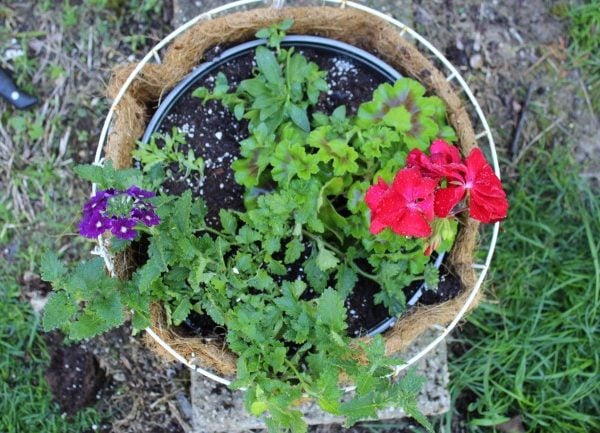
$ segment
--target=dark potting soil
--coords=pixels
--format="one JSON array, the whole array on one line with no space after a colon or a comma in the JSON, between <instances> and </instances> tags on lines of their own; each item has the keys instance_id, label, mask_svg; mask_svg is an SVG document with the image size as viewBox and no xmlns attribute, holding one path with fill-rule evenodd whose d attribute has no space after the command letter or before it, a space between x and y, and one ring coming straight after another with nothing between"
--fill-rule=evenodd
<instances>
[{"instance_id":1,"label":"dark potting soil","mask_svg":"<svg viewBox=\"0 0 600 433\"><path fill-rule=\"evenodd\" d=\"M99 392L105 383L105 375L93 353L85 348L83 344L76 344L69 346L63 346L63 336L56 332L45 335L51 358L50 364L46 371L45 376L55 400L67 415L73 415L81 409L96 403L100 397Z\"/></svg>"},{"instance_id":2,"label":"dark potting soil","mask_svg":"<svg viewBox=\"0 0 600 433\"><path fill-rule=\"evenodd\" d=\"M208 209L207 224L215 228L220 228L219 209L226 208L241 211L245 210L243 199L244 188L236 183L231 165L239 156L239 143L248 136L246 120L237 121L233 115L217 101L210 101L205 104L198 98L192 96L193 90L202 86L212 89L218 72L224 73L232 91L241 81L252 77L255 55L251 52L229 61L224 65L196 81L189 91L182 94L158 128L158 132L170 133L174 126L186 134L187 143L180 150L185 153L191 148L197 157L201 156L205 162L204 178L194 173L185 178L184 171L175 166L171 167L172 172L169 178L163 185L164 193L179 194L190 188L194 196L204 198ZM297 49L310 60L318 64L321 70L329 71L327 77L330 90L322 94L314 110L330 114L340 105L346 106L348 116L354 115L361 103L371 99L373 91L381 84L388 81L384 76L344 55L313 48ZM353 336L363 335L389 317L387 310L383 305L374 305L373 298L380 286L370 280L360 277L352 294L346 301L348 313L348 335ZM223 336L226 330L218 328L207 316L193 313L180 327L180 334L187 335ZM436 292L426 291L421 299L422 303L434 303L453 297L460 289L458 282L452 283L453 278L448 275ZM289 279L303 278L301 264L292 264L289 270ZM420 283L415 283L406 289L407 299L420 287ZM218 55L221 49L217 47L208 54L208 58ZM307 297L316 296L313 291Z\"/></svg>"}]
</instances>

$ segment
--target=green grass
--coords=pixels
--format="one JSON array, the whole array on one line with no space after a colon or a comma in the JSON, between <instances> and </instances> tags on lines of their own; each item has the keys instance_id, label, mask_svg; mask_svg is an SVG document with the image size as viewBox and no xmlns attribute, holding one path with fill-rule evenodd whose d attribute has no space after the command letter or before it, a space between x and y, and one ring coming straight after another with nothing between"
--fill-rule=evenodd
<instances>
[{"instance_id":1,"label":"green grass","mask_svg":"<svg viewBox=\"0 0 600 433\"><path fill-rule=\"evenodd\" d=\"M586 96L596 114L600 112L600 52L598 48L600 45L600 2L596 1L591 1L571 8L567 15L570 20L570 37L569 56L574 67L579 68L583 75L582 79L586 86L587 92Z\"/></svg>"},{"instance_id":2,"label":"green grass","mask_svg":"<svg viewBox=\"0 0 600 433\"><path fill-rule=\"evenodd\" d=\"M451 390L454 402L460 394L471 396L472 402L469 406L469 432L496 431L493 427L519 414L527 431L536 432L570 433L600 431L600 355L597 348L599 296L600 292L600 197L578 177L578 169L569 158L570 149L558 145L549 151L539 149L529 160L518 167L518 179L508 185L511 204L508 220L503 224L488 284L488 298L468 319L469 325L456 341L466 349L463 354L451 360Z\"/></svg>"},{"instance_id":3,"label":"green grass","mask_svg":"<svg viewBox=\"0 0 600 433\"><path fill-rule=\"evenodd\" d=\"M15 269L5 268L0 277L0 318L0 391L0 431L4 433L21 433L40 432L47 433L70 432L77 433L90 430L94 425L99 423L99 416L94 409L84 409L72 418L64 417L56 404L52 402L51 395L44 377L45 368L48 364L49 358L42 336L38 332L39 319L28 304L20 300L20 288L16 281L12 281L5 271Z\"/></svg>"},{"instance_id":4,"label":"green grass","mask_svg":"<svg viewBox=\"0 0 600 433\"><path fill-rule=\"evenodd\" d=\"M0 433L85 432L100 421L100 415L95 408L85 409L72 418L63 416L59 407L54 403L44 375L49 359L38 318L28 303L21 298L20 277L27 271L37 273L40 254L46 250L54 250L67 260L89 250L74 233L82 203L89 192L89 184L75 179L72 169L77 159L86 162L92 158L102 120L106 113L108 103L102 97L110 67L125 61L129 53L139 57L138 48L143 52L156 36L166 34L162 0L44 0L1 3L0 10L0 53L20 47L22 54L9 61L0 56L0 66L9 70L19 86L40 98L40 103L31 110L19 111L3 103L0 115L0 266ZM131 31L148 35L145 39L127 43Z\"/></svg>"}]
</instances>

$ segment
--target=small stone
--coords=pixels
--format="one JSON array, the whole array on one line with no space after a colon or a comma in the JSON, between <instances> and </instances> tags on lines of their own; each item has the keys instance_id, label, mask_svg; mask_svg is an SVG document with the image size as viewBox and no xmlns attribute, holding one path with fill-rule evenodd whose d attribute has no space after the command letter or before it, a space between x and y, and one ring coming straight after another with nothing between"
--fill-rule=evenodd
<instances>
[{"instance_id":1,"label":"small stone","mask_svg":"<svg viewBox=\"0 0 600 433\"><path fill-rule=\"evenodd\" d=\"M469 62L472 69L481 69L483 66L483 58L480 54L476 54L471 57Z\"/></svg>"},{"instance_id":2,"label":"small stone","mask_svg":"<svg viewBox=\"0 0 600 433\"><path fill-rule=\"evenodd\" d=\"M124 373L122 372L117 372L113 375L113 379L118 382L124 382L126 381L126 377Z\"/></svg>"}]
</instances>

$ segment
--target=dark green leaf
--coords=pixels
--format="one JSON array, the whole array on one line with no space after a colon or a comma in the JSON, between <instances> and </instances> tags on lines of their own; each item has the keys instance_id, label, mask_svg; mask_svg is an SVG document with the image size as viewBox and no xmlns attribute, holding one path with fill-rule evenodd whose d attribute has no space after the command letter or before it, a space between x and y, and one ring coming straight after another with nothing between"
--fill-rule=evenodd
<instances>
[{"instance_id":1,"label":"dark green leaf","mask_svg":"<svg viewBox=\"0 0 600 433\"><path fill-rule=\"evenodd\" d=\"M57 282L67 273L67 269L54 252L46 252L42 257L40 267L40 271L42 279L49 282Z\"/></svg>"},{"instance_id":2,"label":"dark green leaf","mask_svg":"<svg viewBox=\"0 0 600 433\"><path fill-rule=\"evenodd\" d=\"M44 308L43 325L44 330L47 332L60 327L64 325L71 320L72 316L76 313L78 309L77 305L66 293L61 291L62 292L55 292L51 294Z\"/></svg>"},{"instance_id":3,"label":"dark green leaf","mask_svg":"<svg viewBox=\"0 0 600 433\"><path fill-rule=\"evenodd\" d=\"M184 297L179 304L171 316L174 324L178 325L186 319L189 314L191 310L192 306L188 297Z\"/></svg>"},{"instance_id":4,"label":"dark green leaf","mask_svg":"<svg viewBox=\"0 0 600 433\"><path fill-rule=\"evenodd\" d=\"M307 132L310 132L310 123L307 115L306 110L296 105L291 105L289 108L289 115L291 119L298 127Z\"/></svg>"},{"instance_id":5,"label":"dark green leaf","mask_svg":"<svg viewBox=\"0 0 600 433\"><path fill-rule=\"evenodd\" d=\"M256 47L255 58L257 66L260 71L265 77L268 82L272 84L280 84L282 81L281 68L275 56L271 50L262 46Z\"/></svg>"}]
</instances>

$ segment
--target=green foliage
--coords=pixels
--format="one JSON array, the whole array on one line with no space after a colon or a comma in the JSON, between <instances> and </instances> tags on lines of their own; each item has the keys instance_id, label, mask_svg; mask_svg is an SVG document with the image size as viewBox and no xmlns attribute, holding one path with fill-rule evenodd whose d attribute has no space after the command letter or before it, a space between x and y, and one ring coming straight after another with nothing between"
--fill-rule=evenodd
<instances>
[{"instance_id":1,"label":"green foliage","mask_svg":"<svg viewBox=\"0 0 600 433\"><path fill-rule=\"evenodd\" d=\"M285 36L286 31L287 31L292 27L294 23L292 19L284 19L281 23L277 23L267 28L263 28L256 33L256 37L261 38L267 39L267 45L272 48L279 49L281 43Z\"/></svg>"},{"instance_id":2,"label":"green foliage","mask_svg":"<svg viewBox=\"0 0 600 433\"><path fill-rule=\"evenodd\" d=\"M138 147L134 150L132 154L135 159L140 162L144 172L149 173L156 169L165 170L170 170L170 164L177 164L177 169L185 171L184 178L188 177L190 173L195 172L200 176L203 176L204 170L204 160L200 157L196 157L192 149L188 149L186 153L179 147L186 146L185 133L174 127L171 134L164 134L156 133L151 136L148 143L138 142Z\"/></svg>"},{"instance_id":3,"label":"green foliage","mask_svg":"<svg viewBox=\"0 0 600 433\"><path fill-rule=\"evenodd\" d=\"M113 188L121 190L125 190L131 186L136 185L140 186L144 184L142 173L136 169L128 169L120 170L114 169L111 161L106 161L103 166L93 165L77 165L74 170L77 175L84 179L96 184L99 189L104 189Z\"/></svg>"},{"instance_id":4,"label":"green foliage","mask_svg":"<svg viewBox=\"0 0 600 433\"><path fill-rule=\"evenodd\" d=\"M434 137L443 136L448 142L456 139L451 130L444 128L445 134L440 134L445 122L445 109L442 101L436 96L425 96L425 87L413 80L404 78L399 80L393 85L386 83L378 87L373 94L373 100L360 106L357 116L358 126L367 127L374 125L386 126L399 134L409 148L419 148L426 151Z\"/></svg>"},{"instance_id":5,"label":"green foliage","mask_svg":"<svg viewBox=\"0 0 600 433\"><path fill-rule=\"evenodd\" d=\"M226 77L222 74L218 75L212 92L205 88L197 88L192 95L201 98L205 102L212 99L220 100L238 119L245 118L249 120L249 129L252 133L262 125L266 129L262 134L269 135L275 132L283 123L290 122L306 133L311 129L307 113L307 108L316 105L319 93L328 89L325 79L326 73L319 70L316 64L308 61L303 55L294 52L294 48L286 49L280 48L279 43L282 37L281 30L292 24L286 22L257 33L266 37L275 49L276 53L264 46L257 47L255 55L257 69L255 77L242 81L234 92L228 93L229 88Z\"/></svg>"},{"instance_id":6,"label":"green foliage","mask_svg":"<svg viewBox=\"0 0 600 433\"><path fill-rule=\"evenodd\" d=\"M124 307L121 298L121 291L125 290L122 284L106 275L103 259L98 258L80 264L70 273L53 253L46 253L42 263L42 274L45 279L53 284L55 291L50 297L44 311L43 327L46 332L60 327L72 340L79 340L92 337L122 324L125 320ZM85 302L85 309L80 308L81 302Z\"/></svg>"},{"instance_id":7,"label":"green foliage","mask_svg":"<svg viewBox=\"0 0 600 433\"><path fill-rule=\"evenodd\" d=\"M383 84L374 92L373 99L360 105L356 118L347 118L345 107L338 107L330 116L317 112L309 123L305 109L316 102L321 85L310 85L314 76L319 83L325 75L301 55L280 48L278 42L270 45L275 51L262 46L256 49L257 74L230 92L226 77L220 74L212 91L200 87L195 94L205 100L216 99L239 117L249 118L249 137L241 143L241 157L233 163L236 181L246 187L248 192L247 203L255 202L255 187L265 189L275 181L279 203L290 203L285 211L296 213L296 230L308 229L323 234L321 240L336 243L339 250L354 246L362 254L355 258L367 260L372 268L368 273L384 290L376 297L395 313L401 313L405 303L402 288L426 275L432 288L437 286L436 274L427 267L428 259L422 255L424 248L422 242L404 238L385 232L374 238L370 235L366 221L369 214L362 200L370 184L357 180L382 178L389 182L403 165L407 154L413 148L426 149L434 138L439 137L452 141L456 139L454 132L446 123L445 107L438 97L425 96L425 88L416 81L404 78L393 84ZM437 251L447 251L452 244L457 225L451 225L444 233L443 242L438 242ZM320 290L324 276L312 271L308 277ZM311 188L319 190L316 210L310 197L313 193ZM294 188L298 180L307 182L311 189ZM260 32L261 36L267 38L276 30L272 28ZM306 205L294 211L294 201ZM346 200L339 199L346 190L349 194ZM302 107L296 113L292 107ZM301 208L305 218L300 218Z\"/></svg>"}]
</instances>

